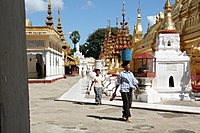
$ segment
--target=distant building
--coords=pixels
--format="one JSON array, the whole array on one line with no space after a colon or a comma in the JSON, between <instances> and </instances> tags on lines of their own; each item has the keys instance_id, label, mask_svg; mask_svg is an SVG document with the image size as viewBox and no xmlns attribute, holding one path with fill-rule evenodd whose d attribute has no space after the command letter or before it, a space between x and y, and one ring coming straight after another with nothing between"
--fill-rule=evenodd
<instances>
[{"instance_id":1,"label":"distant building","mask_svg":"<svg viewBox=\"0 0 200 133\"><path fill-rule=\"evenodd\" d=\"M64 34L60 20L60 10L58 10L58 23L56 29L55 29L53 25L54 25L53 18L51 12L51 5L50 0L48 0L48 8L45 26L32 26L32 24L30 20L26 20L26 42L27 52L28 74L28 78L31 79L41 78L49 80L53 80L61 78L66 74L67 74L67 70L66 67L71 66L76 66L75 60L73 57L69 56L70 50L70 48L67 42L64 42L65 38Z\"/></svg>"},{"instance_id":2,"label":"distant building","mask_svg":"<svg viewBox=\"0 0 200 133\"><path fill-rule=\"evenodd\" d=\"M59 34L53 27L45 26L26 26L26 39L27 53L28 73L28 78L46 78L49 79L57 77L62 77L64 73L64 62L63 58L62 47L64 43L60 38ZM36 60L37 58L39 65L40 63L40 72L41 70L39 77L38 77L38 73L36 69Z\"/></svg>"}]
</instances>

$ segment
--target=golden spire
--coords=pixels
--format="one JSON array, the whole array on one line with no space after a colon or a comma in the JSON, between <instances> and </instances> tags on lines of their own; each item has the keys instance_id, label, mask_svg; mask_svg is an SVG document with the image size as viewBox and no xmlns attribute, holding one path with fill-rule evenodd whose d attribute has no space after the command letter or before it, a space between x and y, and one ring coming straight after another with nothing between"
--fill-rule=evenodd
<instances>
[{"instance_id":1,"label":"golden spire","mask_svg":"<svg viewBox=\"0 0 200 133\"><path fill-rule=\"evenodd\" d=\"M58 9L58 19L57 30L59 33L61 40L64 41L65 39L64 32L63 34L62 26L60 20L60 9Z\"/></svg>"},{"instance_id":2,"label":"golden spire","mask_svg":"<svg viewBox=\"0 0 200 133\"><path fill-rule=\"evenodd\" d=\"M148 24L147 33L149 31L151 27L149 21Z\"/></svg>"},{"instance_id":3,"label":"golden spire","mask_svg":"<svg viewBox=\"0 0 200 133\"><path fill-rule=\"evenodd\" d=\"M140 4L140 0L139 0L139 4L137 12L138 11L137 25L137 32L135 32L142 35L143 34L142 31L141 19L141 15L140 12L141 14Z\"/></svg>"},{"instance_id":4,"label":"golden spire","mask_svg":"<svg viewBox=\"0 0 200 133\"><path fill-rule=\"evenodd\" d=\"M52 1L48 0L48 8L47 13L48 13L46 17L47 18L46 23L47 26L52 26L53 28L53 19L51 9L51 2Z\"/></svg>"},{"instance_id":5,"label":"golden spire","mask_svg":"<svg viewBox=\"0 0 200 133\"><path fill-rule=\"evenodd\" d=\"M60 9L58 9L58 23L60 23Z\"/></svg>"},{"instance_id":6,"label":"golden spire","mask_svg":"<svg viewBox=\"0 0 200 133\"><path fill-rule=\"evenodd\" d=\"M176 0L176 3L180 2L178 1L180 0Z\"/></svg>"},{"instance_id":7,"label":"golden spire","mask_svg":"<svg viewBox=\"0 0 200 133\"><path fill-rule=\"evenodd\" d=\"M138 25L134 24L134 30L133 34L137 40L141 40L142 38L143 33L141 21L141 16L140 12L141 14L140 4L140 0L138 1L139 5L138 3L138 8L137 12L138 10L137 24Z\"/></svg>"},{"instance_id":8,"label":"golden spire","mask_svg":"<svg viewBox=\"0 0 200 133\"><path fill-rule=\"evenodd\" d=\"M164 14L164 19L160 28L159 33L177 33L177 31L175 27L174 22L173 22L171 13L172 11L172 7L170 1L171 0L166 0L165 6L164 9L165 9Z\"/></svg>"}]
</instances>

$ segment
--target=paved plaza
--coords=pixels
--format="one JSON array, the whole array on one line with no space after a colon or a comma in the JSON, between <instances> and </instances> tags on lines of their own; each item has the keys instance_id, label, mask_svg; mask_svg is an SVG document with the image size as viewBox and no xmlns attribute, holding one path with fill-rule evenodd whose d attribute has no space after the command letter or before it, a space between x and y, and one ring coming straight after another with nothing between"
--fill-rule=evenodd
<instances>
[{"instance_id":1,"label":"paved plaza","mask_svg":"<svg viewBox=\"0 0 200 133\"><path fill-rule=\"evenodd\" d=\"M133 102L131 110L132 117L131 118L131 123L127 123L121 118L122 104L120 97L118 97L113 101L109 101L110 96L103 95L103 105L99 106L94 104L94 95L85 95L88 80L84 77L82 80L80 76L72 76L65 79L62 79L50 84L29 84L30 110L31 133L200 133L199 120L200 122L200 101L163 101L157 104L150 104L137 102Z\"/></svg>"}]
</instances>

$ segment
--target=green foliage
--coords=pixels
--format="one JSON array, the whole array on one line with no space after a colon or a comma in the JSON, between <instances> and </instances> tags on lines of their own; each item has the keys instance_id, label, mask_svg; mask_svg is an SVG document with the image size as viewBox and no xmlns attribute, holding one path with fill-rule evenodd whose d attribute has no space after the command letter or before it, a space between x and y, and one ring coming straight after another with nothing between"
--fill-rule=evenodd
<instances>
[{"instance_id":1,"label":"green foliage","mask_svg":"<svg viewBox=\"0 0 200 133\"><path fill-rule=\"evenodd\" d=\"M80 50L83 54L84 55L86 56L84 57L95 57L93 58L98 59L101 49L101 45L103 45L104 40L106 32L107 32L107 28L100 28L98 29L91 34L89 36L87 40L86 39L86 43L80 46ZM114 36L114 33L119 29L117 28L111 28L112 33Z\"/></svg>"},{"instance_id":2,"label":"green foliage","mask_svg":"<svg viewBox=\"0 0 200 133\"><path fill-rule=\"evenodd\" d=\"M70 34L70 38L72 41L74 45L78 43L79 42L81 37L78 31L76 30L74 31ZM75 47L74 46L74 48L75 48Z\"/></svg>"},{"instance_id":3,"label":"green foliage","mask_svg":"<svg viewBox=\"0 0 200 133\"><path fill-rule=\"evenodd\" d=\"M75 49L70 49L70 55L74 55L75 51Z\"/></svg>"}]
</instances>

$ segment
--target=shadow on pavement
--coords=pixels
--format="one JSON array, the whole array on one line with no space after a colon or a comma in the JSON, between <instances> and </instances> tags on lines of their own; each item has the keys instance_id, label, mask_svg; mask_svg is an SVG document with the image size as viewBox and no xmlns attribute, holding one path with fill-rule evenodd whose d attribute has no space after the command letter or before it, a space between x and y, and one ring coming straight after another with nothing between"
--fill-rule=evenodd
<instances>
[{"instance_id":1,"label":"shadow on pavement","mask_svg":"<svg viewBox=\"0 0 200 133\"><path fill-rule=\"evenodd\" d=\"M122 118L108 117L104 117L92 115L87 115L87 117L95 118L101 120L105 119L106 120L120 121L124 121L126 120Z\"/></svg>"},{"instance_id":2,"label":"shadow on pavement","mask_svg":"<svg viewBox=\"0 0 200 133\"><path fill-rule=\"evenodd\" d=\"M81 102L73 102L73 104L86 105L97 105L95 103L91 103Z\"/></svg>"}]
</instances>

